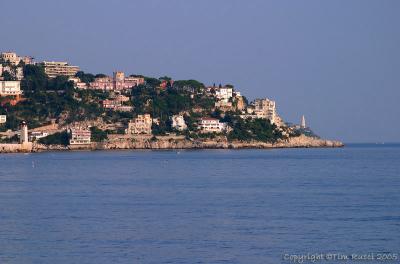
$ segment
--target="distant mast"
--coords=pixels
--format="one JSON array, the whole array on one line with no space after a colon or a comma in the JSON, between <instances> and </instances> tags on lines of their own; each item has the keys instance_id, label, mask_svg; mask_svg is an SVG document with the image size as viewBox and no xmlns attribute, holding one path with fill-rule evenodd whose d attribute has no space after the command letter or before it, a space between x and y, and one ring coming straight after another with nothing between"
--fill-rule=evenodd
<instances>
[{"instance_id":1,"label":"distant mast","mask_svg":"<svg viewBox=\"0 0 400 264\"><path fill-rule=\"evenodd\" d=\"M301 127L302 129L306 128L306 124L305 117L306 116L302 115L301 122Z\"/></svg>"}]
</instances>

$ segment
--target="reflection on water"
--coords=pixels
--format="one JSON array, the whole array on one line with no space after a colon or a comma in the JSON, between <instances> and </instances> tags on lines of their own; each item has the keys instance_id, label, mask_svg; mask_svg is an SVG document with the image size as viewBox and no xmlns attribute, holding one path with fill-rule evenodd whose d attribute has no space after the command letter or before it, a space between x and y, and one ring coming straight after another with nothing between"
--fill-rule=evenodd
<instances>
[{"instance_id":1,"label":"reflection on water","mask_svg":"<svg viewBox=\"0 0 400 264\"><path fill-rule=\"evenodd\" d=\"M400 148L396 146L351 146L343 149L238 150L165 151L70 152L31 154L0 155L0 263L266 263L288 263L282 260L283 254L340 252L345 253L396 252L400 243Z\"/></svg>"}]
</instances>

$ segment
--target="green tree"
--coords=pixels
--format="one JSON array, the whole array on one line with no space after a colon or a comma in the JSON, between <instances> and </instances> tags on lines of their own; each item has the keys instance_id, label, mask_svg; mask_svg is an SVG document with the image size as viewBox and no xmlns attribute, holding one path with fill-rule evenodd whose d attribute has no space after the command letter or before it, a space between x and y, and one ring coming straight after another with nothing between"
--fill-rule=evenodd
<instances>
[{"instance_id":1,"label":"green tree","mask_svg":"<svg viewBox=\"0 0 400 264\"><path fill-rule=\"evenodd\" d=\"M91 141L96 142L100 142L107 139L108 137L106 132L94 126L90 128L91 134Z\"/></svg>"},{"instance_id":2,"label":"green tree","mask_svg":"<svg viewBox=\"0 0 400 264\"><path fill-rule=\"evenodd\" d=\"M69 136L66 130L62 132L58 132L56 133L43 138L40 138L38 141L39 143L47 145L63 145L65 146L69 144Z\"/></svg>"},{"instance_id":3,"label":"green tree","mask_svg":"<svg viewBox=\"0 0 400 264\"><path fill-rule=\"evenodd\" d=\"M82 71L78 71L75 76L76 77L77 77L83 82L87 83L87 84L94 81L95 80L95 76L94 75L90 73L86 73Z\"/></svg>"},{"instance_id":4,"label":"green tree","mask_svg":"<svg viewBox=\"0 0 400 264\"><path fill-rule=\"evenodd\" d=\"M2 75L2 76L5 82L6 81L14 81L17 79L8 71L4 71Z\"/></svg>"}]
</instances>

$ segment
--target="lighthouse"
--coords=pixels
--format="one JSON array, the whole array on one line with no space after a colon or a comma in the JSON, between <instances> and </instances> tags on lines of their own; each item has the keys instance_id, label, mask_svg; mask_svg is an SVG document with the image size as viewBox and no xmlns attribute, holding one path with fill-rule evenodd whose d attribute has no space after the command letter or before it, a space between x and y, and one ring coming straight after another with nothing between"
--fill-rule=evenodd
<instances>
[{"instance_id":1,"label":"lighthouse","mask_svg":"<svg viewBox=\"0 0 400 264\"><path fill-rule=\"evenodd\" d=\"M306 127L306 123L304 114L303 116L302 114L301 123L300 127L303 129L307 128Z\"/></svg>"},{"instance_id":2,"label":"lighthouse","mask_svg":"<svg viewBox=\"0 0 400 264\"><path fill-rule=\"evenodd\" d=\"M21 144L28 143L28 130L27 123L24 121L22 121L20 127L20 142Z\"/></svg>"}]
</instances>

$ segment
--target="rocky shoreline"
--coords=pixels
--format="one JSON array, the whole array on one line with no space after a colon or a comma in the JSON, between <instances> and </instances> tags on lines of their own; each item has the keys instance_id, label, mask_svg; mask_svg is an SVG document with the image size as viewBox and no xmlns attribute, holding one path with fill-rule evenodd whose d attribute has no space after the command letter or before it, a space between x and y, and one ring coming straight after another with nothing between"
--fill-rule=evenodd
<instances>
[{"instance_id":1,"label":"rocky shoreline","mask_svg":"<svg viewBox=\"0 0 400 264\"><path fill-rule=\"evenodd\" d=\"M291 138L287 140L282 140L275 143L269 143L257 141L250 141L246 142L240 141L229 142L225 139L205 140L190 140L183 138L177 138L159 137L156 139L152 138L148 138L116 140L110 140L106 142L97 143L93 143L86 145L71 145L67 146L59 145L46 145L35 143L31 144L31 148L22 148L20 144L8 144L6 148L2 148L0 143L0 153L27 153L32 152L55 151L94 150L121 150L148 149L157 150L180 149L261 149L284 148L332 148L341 147L345 146L342 142L309 137L302 135L302 136Z\"/></svg>"},{"instance_id":2,"label":"rocky shoreline","mask_svg":"<svg viewBox=\"0 0 400 264\"><path fill-rule=\"evenodd\" d=\"M33 143L31 151L8 151L11 152L32 152L55 151L93 150L123 150L146 149L157 150L180 149L262 149L285 148L332 148L341 147L345 146L342 142L309 137L302 135L301 136L279 141L275 143L268 143L257 141L244 142L240 141L229 142L225 139L205 140L190 140L183 138L179 138L157 137L157 139L151 138L137 138L118 140L108 140L107 142L93 143L86 145L72 145L68 146L56 145L46 145Z\"/></svg>"}]
</instances>

